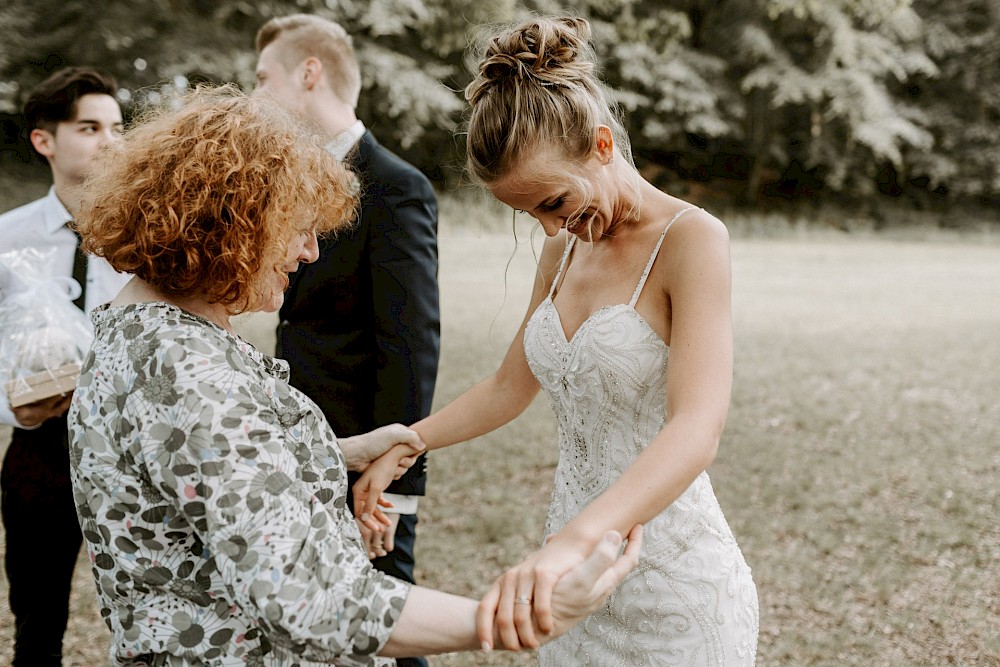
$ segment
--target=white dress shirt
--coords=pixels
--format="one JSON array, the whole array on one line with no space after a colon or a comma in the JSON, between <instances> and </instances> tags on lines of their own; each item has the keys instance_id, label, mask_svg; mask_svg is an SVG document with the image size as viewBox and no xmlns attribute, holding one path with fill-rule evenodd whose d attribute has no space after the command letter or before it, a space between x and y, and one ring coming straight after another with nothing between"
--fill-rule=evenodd
<instances>
[{"instance_id":1,"label":"white dress shirt","mask_svg":"<svg viewBox=\"0 0 1000 667\"><path fill-rule=\"evenodd\" d=\"M0 254L23 248L34 248L42 250L56 249L51 261L38 268L43 277L72 277L73 265L78 241L75 233L65 225L73 219L57 196L53 185L46 196L8 212L0 216ZM88 313L96 307L113 299L129 279L130 275L117 273L103 258L89 256L87 269L85 309ZM0 368L0 423L18 426L7 400L5 372Z\"/></svg>"},{"instance_id":2,"label":"white dress shirt","mask_svg":"<svg viewBox=\"0 0 1000 667\"><path fill-rule=\"evenodd\" d=\"M365 134L366 128L364 124L361 120L356 120L352 125L338 133L326 146L327 151L335 157L339 162L343 162L349 153Z\"/></svg>"}]
</instances>

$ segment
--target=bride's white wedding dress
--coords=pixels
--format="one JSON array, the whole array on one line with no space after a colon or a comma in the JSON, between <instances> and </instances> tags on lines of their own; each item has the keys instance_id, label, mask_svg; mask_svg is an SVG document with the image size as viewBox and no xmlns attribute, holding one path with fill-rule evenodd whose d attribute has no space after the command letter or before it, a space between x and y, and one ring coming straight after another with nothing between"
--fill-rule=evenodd
<instances>
[{"instance_id":1,"label":"bride's white wedding dress","mask_svg":"<svg viewBox=\"0 0 1000 667\"><path fill-rule=\"evenodd\" d=\"M707 473L702 473L676 501L646 525L639 565L612 594L605 606L565 635L538 650L541 665L547 667L729 666L754 664L758 629L758 602L751 573L718 504ZM576 239L569 242L550 292L530 319L523 338L527 361L550 401L557 419L560 454L546 529L548 534L556 533L621 475L665 424L668 347L634 308L669 226L687 210L679 212L663 230L629 303L607 306L593 313L568 341L552 299Z\"/></svg>"}]
</instances>

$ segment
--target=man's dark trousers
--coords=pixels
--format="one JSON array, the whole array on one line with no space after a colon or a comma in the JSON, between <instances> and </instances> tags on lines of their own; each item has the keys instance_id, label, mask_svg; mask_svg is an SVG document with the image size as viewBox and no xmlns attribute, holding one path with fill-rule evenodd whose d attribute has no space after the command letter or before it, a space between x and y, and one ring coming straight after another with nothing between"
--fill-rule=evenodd
<instances>
[{"instance_id":1,"label":"man's dark trousers","mask_svg":"<svg viewBox=\"0 0 1000 667\"><path fill-rule=\"evenodd\" d=\"M13 667L48 667L61 665L62 642L68 619L72 575L82 540L74 503L69 468L66 416L47 420L35 430L15 429L0 472L0 487L6 546L5 561L11 611L15 617L15 652Z\"/></svg>"}]
</instances>

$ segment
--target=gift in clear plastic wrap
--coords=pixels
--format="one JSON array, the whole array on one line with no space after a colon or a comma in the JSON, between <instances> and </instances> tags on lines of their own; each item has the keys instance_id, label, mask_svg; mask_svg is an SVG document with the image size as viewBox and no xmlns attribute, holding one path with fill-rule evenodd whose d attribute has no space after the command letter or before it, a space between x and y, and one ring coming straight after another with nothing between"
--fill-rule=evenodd
<instances>
[{"instance_id":1,"label":"gift in clear plastic wrap","mask_svg":"<svg viewBox=\"0 0 1000 667\"><path fill-rule=\"evenodd\" d=\"M72 302L81 294L81 287L73 278L49 275L47 269L54 261L55 249L22 248L0 254L0 379L4 384L10 406L14 408L58 395L63 395L73 390L84 358L93 340L93 331L90 319Z\"/></svg>"}]
</instances>

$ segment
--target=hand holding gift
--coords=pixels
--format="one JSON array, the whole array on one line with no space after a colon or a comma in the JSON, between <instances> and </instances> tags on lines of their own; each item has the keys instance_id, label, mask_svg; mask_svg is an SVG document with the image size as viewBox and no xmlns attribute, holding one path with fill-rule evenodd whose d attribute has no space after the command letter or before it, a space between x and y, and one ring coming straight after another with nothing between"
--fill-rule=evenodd
<instances>
[{"instance_id":1,"label":"hand holding gift","mask_svg":"<svg viewBox=\"0 0 1000 667\"><path fill-rule=\"evenodd\" d=\"M80 286L73 279L47 276L43 269L51 263L54 250L24 248L0 254L0 375L11 407L20 424L32 426L65 410L63 396L73 391L84 355L89 348L93 335L89 318L72 302L80 293Z\"/></svg>"}]
</instances>

